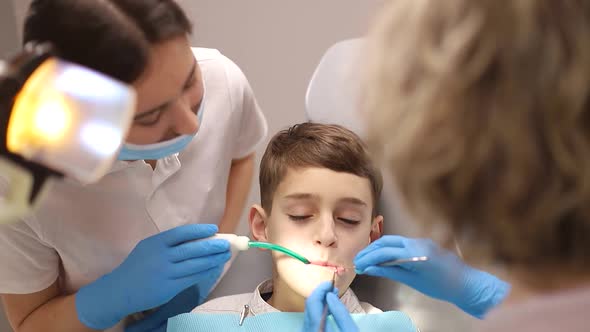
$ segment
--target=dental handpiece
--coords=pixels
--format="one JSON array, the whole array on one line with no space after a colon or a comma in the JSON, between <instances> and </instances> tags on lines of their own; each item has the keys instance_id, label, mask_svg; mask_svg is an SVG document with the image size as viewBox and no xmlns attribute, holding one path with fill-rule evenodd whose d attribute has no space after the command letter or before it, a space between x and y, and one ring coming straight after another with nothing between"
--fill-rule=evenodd
<instances>
[{"instance_id":1,"label":"dental handpiece","mask_svg":"<svg viewBox=\"0 0 590 332\"><path fill-rule=\"evenodd\" d=\"M279 245L267 242L251 241L249 237L245 236L240 236L235 234L223 233L219 233L211 237L202 240L215 239L222 239L227 240L230 244L232 252L239 251L245 251L251 248L258 248L272 250L277 251L283 253L300 261L305 264L310 264L309 260L301 255L289 249Z\"/></svg>"},{"instance_id":2,"label":"dental handpiece","mask_svg":"<svg viewBox=\"0 0 590 332\"><path fill-rule=\"evenodd\" d=\"M202 240L220 239L226 240L230 243L231 251L244 251L249 249L248 242L249 244L250 240L247 236L242 236L234 234L226 233L218 233L212 236Z\"/></svg>"}]
</instances>

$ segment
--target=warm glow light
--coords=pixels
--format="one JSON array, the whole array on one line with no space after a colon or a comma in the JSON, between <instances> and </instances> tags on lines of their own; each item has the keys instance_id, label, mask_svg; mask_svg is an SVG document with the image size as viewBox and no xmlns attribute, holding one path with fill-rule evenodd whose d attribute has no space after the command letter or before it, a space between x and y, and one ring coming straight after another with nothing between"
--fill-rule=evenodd
<instances>
[{"instance_id":1,"label":"warm glow light","mask_svg":"<svg viewBox=\"0 0 590 332\"><path fill-rule=\"evenodd\" d=\"M129 86L96 72L80 66L55 59L48 59L31 74L15 98L8 125L6 145L9 151L20 156L85 183L96 181L107 172L131 123L136 103L135 91Z\"/></svg>"},{"instance_id":2,"label":"warm glow light","mask_svg":"<svg viewBox=\"0 0 590 332\"><path fill-rule=\"evenodd\" d=\"M9 123L7 134L7 147L9 151L27 156L35 146L56 141L64 135L64 131L68 129L70 118L66 102L60 94L51 85L52 79L55 75L56 62L49 60L42 64L27 81L16 97Z\"/></svg>"},{"instance_id":3,"label":"warm glow light","mask_svg":"<svg viewBox=\"0 0 590 332\"><path fill-rule=\"evenodd\" d=\"M54 58L48 58L26 77L18 78L26 80L16 95L10 109L5 110L9 116L6 134L6 148L10 152L36 164L33 168L30 163L15 162L0 155L0 178L7 180L7 188L0 188L0 222L17 220L32 209L31 191L34 184L45 185L33 177L40 166L85 184L95 182L107 173L131 124L136 105L136 92L131 86L88 68ZM23 76L29 72L19 72L19 76ZM0 67L4 65L0 60Z\"/></svg>"},{"instance_id":4,"label":"warm glow light","mask_svg":"<svg viewBox=\"0 0 590 332\"><path fill-rule=\"evenodd\" d=\"M69 128L71 121L71 117L70 112L66 104L58 98L54 98L47 100L43 100L34 114L34 128L35 132L39 137L39 139L45 140L56 141L62 138Z\"/></svg>"}]
</instances>

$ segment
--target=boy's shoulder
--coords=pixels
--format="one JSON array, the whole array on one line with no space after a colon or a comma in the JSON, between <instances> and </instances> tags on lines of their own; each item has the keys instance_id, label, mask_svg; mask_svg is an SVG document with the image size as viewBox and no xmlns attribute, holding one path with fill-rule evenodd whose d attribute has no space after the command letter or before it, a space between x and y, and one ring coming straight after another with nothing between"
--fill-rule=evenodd
<instances>
[{"instance_id":1,"label":"boy's shoulder","mask_svg":"<svg viewBox=\"0 0 590 332\"><path fill-rule=\"evenodd\" d=\"M266 280L257 286L254 292L227 296L216 298L206 302L192 310L192 313L211 313L216 314L231 313L240 314L244 311L245 305L249 305L249 312L253 314L258 314L278 311L262 298L261 294L272 292L272 280ZM340 299L351 313L371 314L382 313L380 309L367 302L361 302L356 296L352 289L349 288Z\"/></svg>"},{"instance_id":2,"label":"boy's shoulder","mask_svg":"<svg viewBox=\"0 0 590 332\"><path fill-rule=\"evenodd\" d=\"M360 302L359 300L359 303L363 311L367 314L375 314L382 313L384 312L380 309L367 302Z\"/></svg>"},{"instance_id":3,"label":"boy's shoulder","mask_svg":"<svg viewBox=\"0 0 590 332\"><path fill-rule=\"evenodd\" d=\"M241 313L244 308L244 305L249 303L253 293L245 293L243 294L239 294L221 297L213 299L204 303L192 310L192 313Z\"/></svg>"}]
</instances>

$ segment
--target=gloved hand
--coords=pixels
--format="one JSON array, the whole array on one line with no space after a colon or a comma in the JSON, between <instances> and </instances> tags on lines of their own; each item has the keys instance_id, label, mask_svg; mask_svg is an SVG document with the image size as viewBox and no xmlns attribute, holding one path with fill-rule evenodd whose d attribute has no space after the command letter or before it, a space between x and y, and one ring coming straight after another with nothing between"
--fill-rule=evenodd
<instances>
[{"instance_id":1,"label":"gloved hand","mask_svg":"<svg viewBox=\"0 0 590 332\"><path fill-rule=\"evenodd\" d=\"M303 332L315 331L319 331L325 305L327 304L328 308L328 313L331 314L338 327L341 332L358 332L358 329L346 307L341 303L337 295L338 294L338 290L331 291L332 287L331 282L327 281L319 285L306 300ZM333 331L330 325L326 324L326 331Z\"/></svg>"},{"instance_id":2,"label":"gloved hand","mask_svg":"<svg viewBox=\"0 0 590 332\"><path fill-rule=\"evenodd\" d=\"M158 308L157 310L141 320L129 325L125 328L125 332L166 332L167 324L168 319L177 315L190 312L204 301L212 287L220 276L223 270L223 266L221 266L210 270L208 279L211 281L191 286L177 295L169 302Z\"/></svg>"},{"instance_id":3,"label":"gloved hand","mask_svg":"<svg viewBox=\"0 0 590 332\"><path fill-rule=\"evenodd\" d=\"M139 242L123 263L111 272L92 283L81 288L76 295L76 308L79 320L89 328L103 330L112 327L128 315L157 307L168 302L182 291L193 285L205 284L212 285L212 279L216 278L225 264L231 257L229 241L223 240L193 241L215 235L218 230L217 225L204 225L192 224L178 227L155 235Z\"/></svg>"},{"instance_id":4,"label":"gloved hand","mask_svg":"<svg viewBox=\"0 0 590 332\"><path fill-rule=\"evenodd\" d=\"M354 263L358 273L388 278L395 281L403 283L431 297L452 303L471 315L481 319L491 309L503 301L510 291L510 285L494 276L466 265L461 259L451 252L442 249L432 241L427 239L413 239L392 235L387 235L375 241L357 254ZM381 267L377 265L390 260L408 258L416 256L427 256L430 260L422 262L412 262L390 267Z\"/></svg>"}]
</instances>

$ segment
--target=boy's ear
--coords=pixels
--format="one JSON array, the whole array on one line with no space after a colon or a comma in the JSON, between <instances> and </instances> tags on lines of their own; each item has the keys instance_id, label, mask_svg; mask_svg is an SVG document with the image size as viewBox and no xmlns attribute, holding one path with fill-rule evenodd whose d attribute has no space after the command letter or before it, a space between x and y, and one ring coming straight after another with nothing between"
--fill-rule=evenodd
<instances>
[{"instance_id":1,"label":"boy's ear","mask_svg":"<svg viewBox=\"0 0 590 332\"><path fill-rule=\"evenodd\" d=\"M373 221L371 227L370 238L370 242L373 242L381 237L383 232L383 216L379 215L373 219Z\"/></svg>"},{"instance_id":2,"label":"boy's ear","mask_svg":"<svg viewBox=\"0 0 590 332\"><path fill-rule=\"evenodd\" d=\"M266 220L267 218L266 213L263 208L259 205L253 205L250 210L249 215L249 224L251 233L253 238L257 241L267 241L266 226Z\"/></svg>"}]
</instances>

